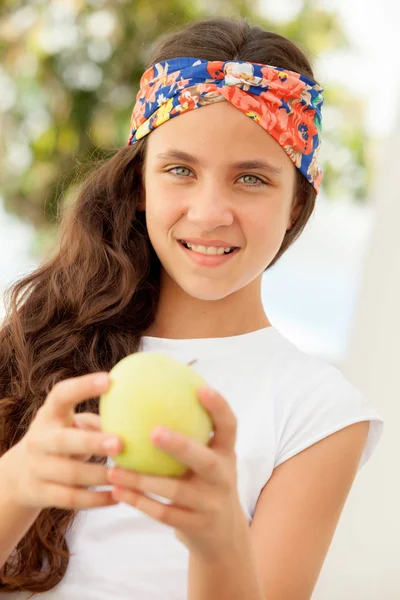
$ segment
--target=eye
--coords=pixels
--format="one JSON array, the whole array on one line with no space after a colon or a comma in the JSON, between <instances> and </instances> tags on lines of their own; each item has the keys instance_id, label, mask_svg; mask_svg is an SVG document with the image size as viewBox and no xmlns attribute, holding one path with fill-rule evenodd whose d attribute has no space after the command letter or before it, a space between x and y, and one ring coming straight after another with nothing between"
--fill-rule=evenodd
<instances>
[{"instance_id":1,"label":"eye","mask_svg":"<svg viewBox=\"0 0 400 600\"><path fill-rule=\"evenodd\" d=\"M167 172L170 173L175 176L180 177L186 177L191 171L188 167L180 166L169 169ZM181 171L181 173L175 173L172 171ZM182 173L182 171L186 171L186 173Z\"/></svg>"},{"instance_id":2,"label":"eye","mask_svg":"<svg viewBox=\"0 0 400 600\"><path fill-rule=\"evenodd\" d=\"M244 179L244 178L252 180L253 181L250 181L244 182L244 185L248 187L259 187L262 185L267 185L266 183L257 176L251 174L247 174L242 176L238 179Z\"/></svg>"}]
</instances>

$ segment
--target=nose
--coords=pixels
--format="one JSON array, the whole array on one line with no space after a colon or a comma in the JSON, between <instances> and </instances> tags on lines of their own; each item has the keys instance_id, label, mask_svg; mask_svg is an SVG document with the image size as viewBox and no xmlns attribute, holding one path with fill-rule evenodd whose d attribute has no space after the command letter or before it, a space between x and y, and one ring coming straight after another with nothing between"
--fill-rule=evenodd
<instances>
[{"instance_id":1,"label":"nose","mask_svg":"<svg viewBox=\"0 0 400 600\"><path fill-rule=\"evenodd\" d=\"M211 231L222 226L228 226L232 224L234 220L234 216L232 210L231 203L226 192L221 185L212 185L205 186L191 197L187 215L188 220L204 231Z\"/></svg>"}]
</instances>

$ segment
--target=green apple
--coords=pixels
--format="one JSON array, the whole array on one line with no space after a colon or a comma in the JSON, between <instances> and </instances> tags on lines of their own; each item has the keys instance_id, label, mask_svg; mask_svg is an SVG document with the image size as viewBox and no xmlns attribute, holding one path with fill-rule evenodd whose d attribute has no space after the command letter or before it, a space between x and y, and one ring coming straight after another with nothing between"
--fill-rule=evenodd
<instances>
[{"instance_id":1,"label":"green apple","mask_svg":"<svg viewBox=\"0 0 400 600\"><path fill-rule=\"evenodd\" d=\"M124 357L109 371L110 383L109 388L100 398L99 411L102 431L116 434L123 440L124 448L119 455L112 457L116 464L122 467L152 474L168 476L181 476L187 471L188 467L155 445L150 438L151 431L158 425L162 425L187 436L199 443L206 445L210 439L213 426L210 416L199 400L197 394L199 388L207 385L206 381L190 366L168 356L153 352L138 352Z\"/></svg>"}]
</instances>

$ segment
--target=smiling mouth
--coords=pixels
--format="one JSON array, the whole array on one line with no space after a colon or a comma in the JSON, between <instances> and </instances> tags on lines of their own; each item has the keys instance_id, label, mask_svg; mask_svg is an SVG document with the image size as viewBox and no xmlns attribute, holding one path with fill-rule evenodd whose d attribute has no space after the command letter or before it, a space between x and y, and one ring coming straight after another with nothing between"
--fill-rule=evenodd
<instances>
[{"instance_id":1,"label":"smiling mouth","mask_svg":"<svg viewBox=\"0 0 400 600\"><path fill-rule=\"evenodd\" d=\"M192 251L194 251L205 256L220 256L230 254L234 252L236 250L238 250L238 247L233 247L228 250L223 249L225 250L222 252L218 251L220 252L215 253L215 252L210 253L200 252L195 250L191 247L183 240L179 240L179 241L183 247L184 246L187 250Z\"/></svg>"}]
</instances>

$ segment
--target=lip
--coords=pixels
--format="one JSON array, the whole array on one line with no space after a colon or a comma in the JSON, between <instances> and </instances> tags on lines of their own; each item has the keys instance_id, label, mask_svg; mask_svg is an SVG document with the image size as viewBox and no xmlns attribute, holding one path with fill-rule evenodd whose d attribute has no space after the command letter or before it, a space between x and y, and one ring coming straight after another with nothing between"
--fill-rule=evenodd
<instances>
[{"instance_id":1,"label":"lip","mask_svg":"<svg viewBox=\"0 0 400 600\"><path fill-rule=\"evenodd\" d=\"M207 247L209 246L229 248L237 247L236 245L226 241L222 240L207 240L199 238L189 238L183 237L181 238L177 238L179 242L179 240L184 240L184 241L194 245L202 245Z\"/></svg>"},{"instance_id":2,"label":"lip","mask_svg":"<svg viewBox=\"0 0 400 600\"><path fill-rule=\"evenodd\" d=\"M179 240L177 240L177 243L182 250L192 261L198 265L208 267L216 267L224 264L233 258L240 250L239 248L231 253L230 254L216 255L207 255L203 254L190 250L183 246Z\"/></svg>"}]
</instances>

